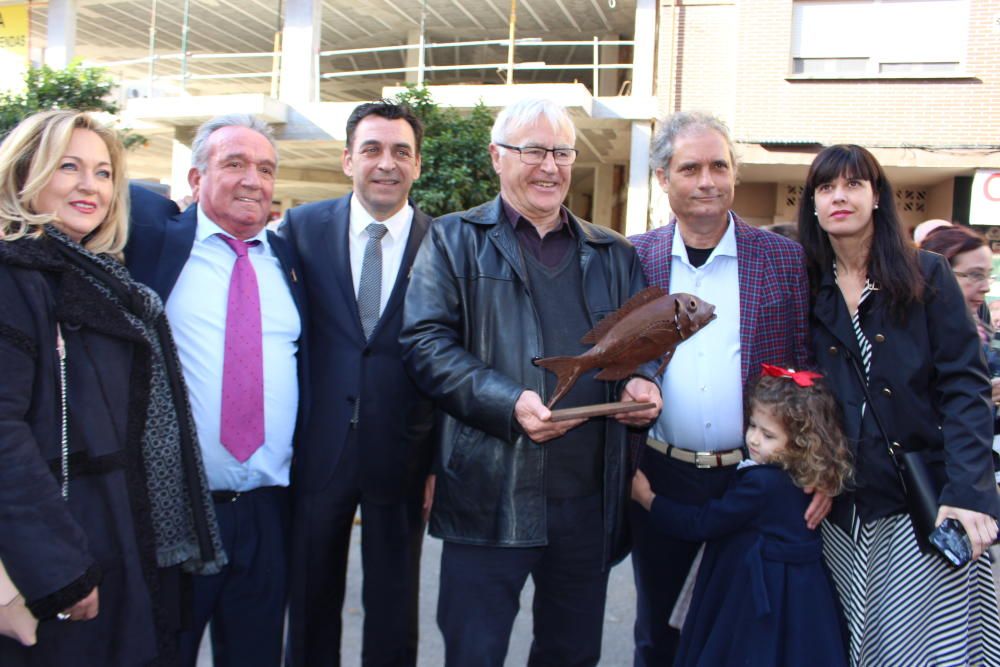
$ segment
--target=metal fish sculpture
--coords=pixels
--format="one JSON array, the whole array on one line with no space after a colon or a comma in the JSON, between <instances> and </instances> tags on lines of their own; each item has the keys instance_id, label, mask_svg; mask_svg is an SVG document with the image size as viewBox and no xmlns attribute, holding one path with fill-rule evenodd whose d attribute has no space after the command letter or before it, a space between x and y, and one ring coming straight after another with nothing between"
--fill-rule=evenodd
<instances>
[{"instance_id":1,"label":"metal fish sculpture","mask_svg":"<svg viewBox=\"0 0 1000 667\"><path fill-rule=\"evenodd\" d=\"M581 343L594 345L586 352L575 357L559 356L536 360L535 364L556 374L558 379L554 393L546 406L550 408L568 392L581 375L594 368L603 368L595 379L610 381L622 380L632 374L639 365L662 356L662 362L655 375L660 375L670 361L677 346L716 318L714 306L691 294L684 293L668 294L660 287L650 287L638 293L616 311L603 319L581 339Z\"/></svg>"}]
</instances>

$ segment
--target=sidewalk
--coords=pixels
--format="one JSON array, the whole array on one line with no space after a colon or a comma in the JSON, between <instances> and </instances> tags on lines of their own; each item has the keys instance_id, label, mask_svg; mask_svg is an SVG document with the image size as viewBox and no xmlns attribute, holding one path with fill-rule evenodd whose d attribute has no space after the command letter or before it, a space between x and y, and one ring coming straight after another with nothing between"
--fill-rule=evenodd
<instances>
[{"instance_id":1,"label":"sidewalk","mask_svg":"<svg viewBox=\"0 0 1000 667\"><path fill-rule=\"evenodd\" d=\"M632 629L635 611L635 593L630 560L626 559L623 563L613 569L610 576L605 617L601 667L628 667L632 665ZM425 536L421 570L419 667L441 667L444 663L444 648L435 620L441 549L441 540ZM360 599L361 577L360 550L360 526L354 526L349 560L348 581L343 617L342 667L359 667L363 615ZM522 667L526 664L531 642L531 626L533 586L530 577L521 598L521 610L514 625L506 667ZM212 667L206 633L197 667Z\"/></svg>"},{"instance_id":2,"label":"sidewalk","mask_svg":"<svg viewBox=\"0 0 1000 667\"><path fill-rule=\"evenodd\" d=\"M635 615L635 591L630 558L611 571L605 617L601 667L631 667L633 646L632 631ZM441 540L425 536L423 548L420 607L420 642L418 660L418 667L441 667L444 663L443 643L435 621L435 616L441 547ZM360 599L361 576L360 553L360 526L354 526L349 562L348 581L343 618L342 667L360 667L360 647L363 616ZM522 667L526 664L531 641L531 626L533 586L529 578L521 597L521 610L515 622L505 667ZM198 667L212 667L211 656L206 634L199 657ZM1000 545L992 549L994 558L993 569L999 599L1000 595Z\"/></svg>"}]
</instances>

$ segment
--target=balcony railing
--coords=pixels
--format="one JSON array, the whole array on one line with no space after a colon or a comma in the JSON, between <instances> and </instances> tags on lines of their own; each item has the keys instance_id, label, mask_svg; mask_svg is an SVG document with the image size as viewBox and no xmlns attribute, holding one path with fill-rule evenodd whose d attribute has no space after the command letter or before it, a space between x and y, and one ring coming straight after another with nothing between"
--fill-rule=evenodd
<instances>
[{"instance_id":1,"label":"balcony railing","mask_svg":"<svg viewBox=\"0 0 1000 667\"><path fill-rule=\"evenodd\" d=\"M599 96L600 72L611 70L632 70L632 63L601 63L601 47L633 47L636 42L629 40L601 40L595 37L591 40L545 40L533 38L514 40L513 44L507 39L425 43L321 51L316 54L317 90L321 81L340 80L363 77L407 76L418 85L425 83L434 73L470 71L496 71L505 73L504 84L516 83L515 73L576 70L590 72L592 95ZM277 97L280 77L281 51L244 53L172 53L115 61L87 61L87 65L104 67L123 80L131 80L136 91L130 94L154 97L177 92L185 94L188 83L198 81L234 81L254 79L269 83L271 97ZM591 57L585 62L551 64L543 60L517 62L510 56L506 62L479 62L470 57L465 63L458 55L461 49L490 46L507 48L512 56L520 49L548 47L576 48L583 47L590 49ZM406 53L417 50L417 64L413 66L365 68L350 67L358 56L375 55L386 53ZM248 61L254 63L268 60L270 68L252 68L243 72L191 73L189 64L214 62L231 66L235 64L245 67ZM456 53L455 64L427 65L426 54L437 49L453 49ZM623 83L612 95L625 93L627 85ZM165 65L173 70L176 63L177 73L164 73ZM164 84L168 85L172 92L163 92ZM145 76L139 75L139 65L145 72Z\"/></svg>"}]
</instances>

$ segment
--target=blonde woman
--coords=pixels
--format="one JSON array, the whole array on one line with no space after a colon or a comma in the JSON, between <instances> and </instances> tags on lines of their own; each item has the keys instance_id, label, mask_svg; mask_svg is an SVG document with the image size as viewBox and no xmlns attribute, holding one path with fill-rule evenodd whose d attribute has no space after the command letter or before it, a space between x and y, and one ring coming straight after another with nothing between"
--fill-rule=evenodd
<instances>
[{"instance_id":1,"label":"blonde woman","mask_svg":"<svg viewBox=\"0 0 1000 667\"><path fill-rule=\"evenodd\" d=\"M224 560L177 360L159 300L149 289L133 281L118 260L127 236L128 214L123 148L114 133L80 112L56 111L32 115L16 127L0 145L0 472L0 559L39 622L38 645L29 648L0 636L0 664L9 667L25 665L137 665L171 661L181 572L216 570Z\"/></svg>"}]
</instances>

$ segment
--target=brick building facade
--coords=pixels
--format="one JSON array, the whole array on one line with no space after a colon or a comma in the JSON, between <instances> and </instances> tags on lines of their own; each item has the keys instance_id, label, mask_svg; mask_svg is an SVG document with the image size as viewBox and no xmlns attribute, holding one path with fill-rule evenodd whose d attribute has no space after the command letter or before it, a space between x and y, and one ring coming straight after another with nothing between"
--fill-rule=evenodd
<instances>
[{"instance_id":1,"label":"brick building facade","mask_svg":"<svg viewBox=\"0 0 1000 667\"><path fill-rule=\"evenodd\" d=\"M676 110L707 110L725 120L731 129L742 162L736 207L758 224L793 219L798 186L804 179L807 165L821 146L844 142L863 144L874 152L890 173L905 221L912 225L930 217L967 221L972 176L979 169L1000 169L1000 79L1000 7L995 0L873 0L866 2L771 0L662 0L659 6L656 85L658 109L662 116ZM654 194L652 225L662 222L662 199Z\"/></svg>"}]
</instances>

